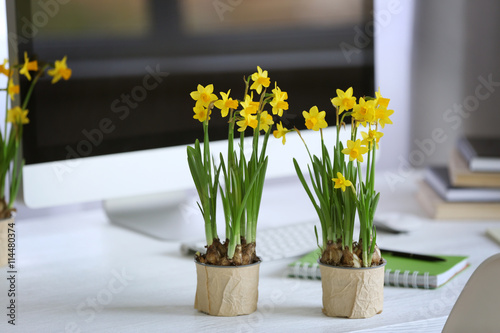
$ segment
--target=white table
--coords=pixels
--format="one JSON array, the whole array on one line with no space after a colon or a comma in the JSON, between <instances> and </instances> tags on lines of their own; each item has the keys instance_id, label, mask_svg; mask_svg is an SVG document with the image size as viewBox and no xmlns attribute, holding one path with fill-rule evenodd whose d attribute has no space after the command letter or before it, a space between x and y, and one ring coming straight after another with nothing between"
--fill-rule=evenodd
<instances>
[{"instance_id":1,"label":"white table","mask_svg":"<svg viewBox=\"0 0 500 333\"><path fill-rule=\"evenodd\" d=\"M301 330L346 332L407 331L440 332L451 309L467 280L480 263L493 254L500 252L500 246L483 235L487 227L500 227L500 221L447 222L427 220L414 199L414 176L402 184L393 193L383 182L382 177L377 186L382 193L379 212L398 211L422 216L422 228L405 235L388 235L379 233L378 243L383 247L427 253L469 255L471 266L443 287L433 290L385 287L384 312L370 319L353 320L325 317L321 311L321 281L291 279L284 276L285 269L291 258L261 263L258 310L254 314L232 318L212 317L196 311L193 306L196 285L195 266L192 258L180 256L179 242L166 242L157 240L111 225L100 209L29 219L18 218L17 228L16 327L7 324L7 267L0 270L0 331L39 332L203 332L207 331L222 332L291 332ZM287 223L311 213L310 206L297 183L275 187L286 192L289 199L283 204L289 208ZM271 186L264 197L262 221L276 220L275 212L279 207ZM294 193L287 186L294 187Z\"/></svg>"}]
</instances>

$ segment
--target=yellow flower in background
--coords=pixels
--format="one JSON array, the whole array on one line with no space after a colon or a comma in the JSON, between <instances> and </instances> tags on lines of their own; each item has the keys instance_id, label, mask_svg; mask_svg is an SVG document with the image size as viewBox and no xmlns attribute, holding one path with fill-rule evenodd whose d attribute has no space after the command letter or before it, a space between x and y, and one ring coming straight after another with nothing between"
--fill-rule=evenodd
<instances>
[{"instance_id":1,"label":"yellow flower in background","mask_svg":"<svg viewBox=\"0 0 500 333\"><path fill-rule=\"evenodd\" d=\"M260 102L257 102L253 101L253 93L250 97L250 95L246 95L244 101L242 102L240 102L240 104L243 108L244 109L240 112L247 114L254 114L258 111L259 103ZM243 113L242 116L244 116Z\"/></svg>"},{"instance_id":2,"label":"yellow flower in background","mask_svg":"<svg viewBox=\"0 0 500 333\"><path fill-rule=\"evenodd\" d=\"M37 71L38 69L38 64L36 60L30 62L26 51L24 54L25 62L19 72L20 74L25 75L31 82L31 76L29 72L32 71Z\"/></svg>"},{"instance_id":3,"label":"yellow flower in background","mask_svg":"<svg viewBox=\"0 0 500 333\"><path fill-rule=\"evenodd\" d=\"M241 132L245 131L248 126L255 129L258 125L257 116L249 113L244 113L243 111L239 114L243 116L243 119L237 122L238 127L239 125L238 131Z\"/></svg>"},{"instance_id":4,"label":"yellow flower in background","mask_svg":"<svg viewBox=\"0 0 500 333\"><path fill-rule=\"evenodd\" d=\"M393 124L389 117L390 116L394 113L394 110L388 110L384 107L380 107L376 109L376 111L375 116L377 121L378 121L382 128L384 128L386 124Z\"/></svg>"},{"instance_id":5,"label":"yellow flower in background","mask_svg":"<svg viewBox=\"0 0 500 333\"><path fill-rule=\"evenodd\" d=\"M376 144L376 148L379 149L379 143L380 139L384 134L375 130L369 130L367 134L367 132L361 132L363 139L361 143L362 145L366 145L370 150L373 146L374 141Z\"/></svg>"},{"instance_id":6,"label":"yellow flower in background","mask_svg":"<svg viewBox=\"0 0 500 333\"><path fill-rule=\"evenodd\" d=\"M274 124L273 118L272 117L267 111L263 111L260 115L260 123L259 130L264 130L262 131L266 132L269 130L270 126Z\"/></svg>"},{"instance_id":7,"label":"yellow flower in background","mask_svg":"<svg viewBox=\"0 0 500 333\"><path fill-rule=\"evenodd\" d=\"M278 128L273 132L273 136L278 139L278 138L282 138L282 143L284 146L286 142L286 138L285 135L289 132L291 131L284 127L283 126L281 121L276 127Z\"/></svg>"},{"instance_id":8,"label":"yellow flower in background","mask_svg":"<svg viewBox=\"0 0 500 333\"><path fill-rule=\"evenodd\" d=\"M192 118L197 119L201 122L203 122L208 119L207 118L207 116L209 121L210 119L211 110L209 110L204 106L202 102L197 102L193 110L195 114Z\"/></svg>"},{"instance_id":9,"label":"yellow flower in background","mask_svg":"<svg viewBox=\"0 0 500 333\"><path fill-rule=\"evenodd\" d=\"M331 102L334 106L338 107L338 113L340 114L344 111L349 110L353 108L356 102L356 97L352 97L353 91L353 87L349 87L345 92L340 89L336 89L337 97L332 98Z\"/></svg>"},{"instance_id":10,"label":"yellow flower in background","mask_svg":"<svg viewBox=\"0 0 500 333\"><path fill-rule=\"evenodd\" d=\"M14 96L20 92L20 89L19 85L15 85L11 77L8 82L8 86L7 91L12 101L14 100Z\"/></svg>"},{"instance_id":11,"label":"yellow flower in background","mask_svg":"<svg viewBox=\"0 0 500 333\"><path fill-rule=\"evenodd\" d=\"M282 92L280 88L275 84L275 89L272 90L273 94L273 99L270 103L270 104L273 108L272 109L272 113L281 117L283 116L283 110L288 110L289 106L288 102L284 101L289 98L288 97L287 92Z\"/></svg>"},{"instance_id":12,"label":"yellow flower in background","mask_svg":"<svg viewBox=\"0 0 500 333\"><path fill-rule=\"evenodd\" d=\"M254 82L250 88L250 89L254 89L256 90L258 94L260 94L262 90L262 86L267 87L265 88L269 87L270 83L270 78L268 78L268 72L267 70L263 71L262 70L259 65L258 67L257 65L257 70L259 71L252 74L251 78Z\"/></svg>"},{"instance_id":13,"label":"yellow flower in background","mask_svg":"<svg viewBox=\"0 0 500 333\"><path fill-rule=\"evenodd\" d=\"M380 91L380 90L376 92L375 91L376 99L375 106L378 107L380 106L383 107L387 108L390 101L390 99L382 97Z\"/></svg>"},{"instance_id":14,"label":"yellow flower in background","mask_svg":"<svg viewBox=\"0 0 500 333\"><path fill-rule=\"evenodd\" d=\"M238 106L238 101L233 99L229 97L230 93L231 90L228 90L227 94L223 92L219 92L222 98L222 100L217 100L214 105L221 110L221 113L222 117L226 117L228 115L229 109L236 109Z\"/></svg>"},{"instance_id":15,"label":"yellow flower in background","mask_svg":"<svg viewBox=\"0 0 500 333\"><path fill-rule=\"evenodd\" d=\"M354 106L353 111L353 116L357 123L362 125L366 127L366 122L371 123L376 120L375 109L375 101L371 100L365 101L365 98L360 98L359 103Z\"/></svg>"},{"instance_id":16,"label":"yellow flower in background","mask_svg":"<svg viewBox=\"0 0 500 333\"><path fill-rule=\"evenodd\" d=\"M314 106L310 108L309 112L303 111L303 116L305 119L305 124L308 129L313 129L311 130L317 131L322 128L326 128L328 125L324 118L325 118L326 112L324 111L319 112L317 106Z\"/></svg>"},{"instance_id":17,"label":"yellow flower in background","mask_svg":"<svg viewBox=\"0 0 500 333\"><path fill-rule=\"evenodd\" d=\"M368 148L366 147L361 146L361 140L359 139L354 142L355 141L349 140L347 142L347 148L343 149L342 152L344 154L349 155L349 160L352 161L356 160L360 162L363 162L363 157L362 155L368 152Z\"/></svg>"},{"instance_id":18,"label":"yellow flower in background","mask_svg":"<svg viewBox=\"0 0 500 333\"><path fill-rule=\"evenodd\" d=\"M200 102L201 102L203 106L208 107L211 101L212 102L218 100L217 96L213 93L214 89L213 84L210 84L205 87L198 83L197 90L190 93L190 95L195 101Z\"/></svg>"},{"instance_id":19,"label":"yellow flower in background","mask_svg":"<svg viewBox=\"0 0 500 333\"><path fill-rule=\"evenodd\" d=\"M0 73L1 73L7 76L8 77L12 76L11 75L10 71L8 70L10 69L7 69L8 60L6 59L4 59L4 61L2 65L0 65Z\"/></svg>"},{"instance_id":20,"label":"yellow flower in background","mask_svg":"<svg viewBox=\"0 0 500 333\"><path fill-rule=\"evenodd\" d=\"M346 180L344 176L339 172L337 172L337 178L332 178L332 180L335 183L334 188L341 188L344 193L346 188L347 187L352 186L352 183L348 180Z\"/></svg>"},{"instance_id":21,"label":"yellow flower in background","mask_svg":"<svg viewBox=\"0 0 500 333\"><path fill-rule=\"evenodd\" d=\"M72 72L72 70L68 68L66 63L67 59L67 56L64 56L62 60L56 60L55 63L55 68L47 71L48 74L53 77L52 81L50 82L53 84L57 82L62 78L67 81L71 76Z\"/></svg>"},{"instance_id":22,"label":"yellow flower in background","mask_svg":"<svg viewBox=\"0 0 500 333\"><path fill-rule=\"evenodd\" d=\"M29 120L27 116L28 114L28 110L24 110L20 108L22 107L17 106L7 111L7 122L13 123L15 125L24 124L28 124Z\"/></svg>"}]
</instances>

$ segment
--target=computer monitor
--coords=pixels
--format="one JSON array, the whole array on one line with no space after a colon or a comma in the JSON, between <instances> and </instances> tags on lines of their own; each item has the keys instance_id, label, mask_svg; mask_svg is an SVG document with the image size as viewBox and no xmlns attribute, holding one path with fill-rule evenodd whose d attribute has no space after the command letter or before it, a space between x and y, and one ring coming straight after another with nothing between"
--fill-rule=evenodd
<instances>
[{"instance_id":1,"label":"computer monitor","mask_svg":"<svg viewBox=\"0 0 500 333\"><path fill-rule=\"evenodd\" d=\"M175 215L168 217L151 206L179 207L179 195L194 188L187 164L186 147L202 136L202 127L192 116L193 102L188 94L199 84L214 84L217 92L232 89L232 96L243 97L243 75L251 75L258 65L269 71L272 81L278 81L283 91L288 91L290 108L284 121L286 126L304 128L301 112L316 104L322 110L333 110L329 99L335 95L335 88L353 87L357 95L373 95L373 42L367 35L363 45L356 44L359 32L371 19L372 3L365 1L295 1L275 0L233 1L221 7L220 2L209 0L134 0L73 0L21 1L7 0L7 10L10 58L22 63L24 51L39 60L52 61L66 56L73 73L69 81L52 86L48 77L41 77L28 106L30 123L24 130L23 149L26 162L23 172L23 196L27 206L35 208L91 201L104 200L108 212L115 212L111 220L162 238L179 238L183 233ZM292 156L307 163L307 154L300 139L291 132L284 147L279 140L271 140L269 147L270 161L267 174L268 178L294 175ZM210 132L214 152L226 150L227 123L219 117L212 117ZM21 95L27 94L28 81L20 77ZM317 133L303 133L312 140L318 140ZM331 111L327 119L333 126L335 117Z\"/></svg>"}]
</instances>

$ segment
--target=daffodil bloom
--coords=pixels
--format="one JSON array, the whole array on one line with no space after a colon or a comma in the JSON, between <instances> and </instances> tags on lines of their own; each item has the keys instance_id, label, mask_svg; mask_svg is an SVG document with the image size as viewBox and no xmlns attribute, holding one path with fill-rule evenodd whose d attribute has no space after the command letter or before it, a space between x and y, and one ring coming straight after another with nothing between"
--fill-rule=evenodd
<instances>
[{"instance_id":1,"label":"daffodil bloom","mask_svg":"<svg viewBox=\"0 0 500 333\"><path fill-rule=\"evenodd\" d=\"M26 51L24 54L25 62L23 66L19 71L20 74L25 75L31 82L31 76L29 72L32 71L37 71L38 69L38 64L36 60L30 62Z\"/></svg>"},{"instance_id":2,"label":"daffodil bloom","mask_svg":"<svg viewBox=\"0 0 500 333\"><path fill-rule=\"evenodd\" d=\"M390 99L382 97L380 91L380 90L376 92L375 93L376 97L376 101L375 104L377 107L380 106L387 108L390 101Z\"/></svg>"},{"instance_id":3,"label":"daffodil bloom","mask_svg":"<svg viewBox=\"0 0 500 333\"><path fill-rule=\"evenodd\" d=\"M20 108L22 107L17 106L7 111L7 122L13 123L15 125L24 124L28 124L29 120L27 116L28 114L28 110L24 110Z\"/></svg>"},{"instance_id":4,"label":"daffodil bloom","mask_svg":"<svg viewBox=\"0 0 500 333\"><path fill-rule=\"evenodd\" d=\"M243 108L242 112L246 114L254 114L258 111L259 103L260 102L257 102L253 101L253 93L250 97L250 95L246 95L245 98L243 102L240 102L240 104Z\"/></svg>"},{"instance_id":5,"label":"daffodil bloom","mask_svg":"<svg viewBox=\"0 0 500 333\"><path fill-rule=\"evenodd\" d=\"M194 91L190 93L190 95L195 101L200 102L201 100L202 105L206 107L208 107L210 103L217 100L218 99L216 95L212 93L214 89L213 84L210 84L205 87L203 87L200 83L197 87L197 91Z\"/></svg>"},{"instance_id":6,"label":"daffodil bloom","mask_svg":"<svg viewBox=\"0 0 500 333\"><path fill-rule=\"evenodd\" d=\"M259 130L264 130L262 131L266 132L269 130L270 126L274 124L274 123L273 119L271 115L269 115L267 111L263 111L260 115L260 123Z\"/></svg>"},{"instance_id":7,"label":"daffodil bloom","mask_svg":"<svg viewBox=\"0 0 500 333\"><path fill-rule=\"evenodd\" d=\"M394 112L394 110L388 110L384 107L378 107L376 111L375 112L375 117L382 128L384 128L386 124L392 124L392 120L389 119L389 115L390 117Z\"/></svg>"},{"instance_id":8,"label":"daffodil bloom","mask_svg":"<svg viewBox=\"0 0 500 333\"><path fill-rule=\"evenodd\" d=\"M286 142L286 138L285 135L289 132L291 131L284 127L283 126L281 121L278 125L277 123L277 129L273 131L273 136L278 139L278 138L282 138L282 143L284 146Z\"/></svg>"},{"instance_id":9,"label":"daffodil bloom","mask_svg":"<svg viewBox=\"0 0 500 333\"><path fill-rule=\"evenodd\" d=\"M369 130L368 133L364 132L360 132L363 138L361 145L366 145L370 150L373 146L374 142L376 143L376 148L379 149L379 143L380 139L384 134L375 130Z\"/></svg>"},{"instance_id":10,"label":"daffodil bloom","mask_svg":"<svg viewBox=\"0 0 500 333\"><path fill-rule=\"evenodd\" d=\"M325 118L326 112L324 111L319 112L317 106L314 106L310 108L309 112L303 111L303 116L305 119L305 124L308 129L313 129L311 130L317 131L322 128L326 128L328 125L324 118Z\"/></svg>"},{"instance_id":11,"label":"daffodil bloom","mask_svg":"<svg viewBox=\"0 0 500 333\"><path fill-rule=\"evenodd\" d=\"M7 76L8 77L12 76L11 75L10 71L6 67L8 63L8 60L6 59L4 59L4 63L0 65L0 73L1 73Z\"/></svg>"},{"instance_id":12,"label":"daffodil bloom","mask_svg":"<svg viewBox=\"0 0 500 333\"><path fill-rule=\"evenodd\" d=\"M231 90L228 90L227 94L223 92L219 92L222 98L221 100L217 100L214 105L221 110L221 113L222 117L226 117L228 115L229 109L236 109L238 106L238 101L233 99L229 97L230 93Z\"/></svg>"},{"instance_id":13,"label":"daffodil bloom","mask_svg":"<svg viewBox=\"0 0 500 333\"><path fill-rule=\"evenodd\" d=\"M53 84L57 82L62 78L67 81L71 76L72 72L72 70L68 68L66 63L67 59L67 56L64 56L62 60L56 60L55 63L55 68L47 71L48 74L53 77L52 81L50 82Z\"/></svg>"},{"instance_id":14,"label":"daffodil bloom","mask_svg":"<svg viewBox=\"0 0 500 333\"><path fill-rule=\"evenodd\" d=\"M253 73L251 77L251 78L254 82L250 88L250 89L254 89L256 90L258 94L260 94L262 90L262 86L267 87L269 87L270 83L270 78L268 78L268 72L267 70L263 71L262 70L259 65L257 68L258 72Z\"/></svg>"},{"instance_id":15,"label":"daffodil bloom","mask_svg":"<svg viewBox=\"0 0 500 333\"><path fill-rule=\"evenodd\" d=\"M255 129L257 127L258 123L257 116L248 113L244 113L243 111L239 114L243 116L243 119L237 122L238 127L239 125L238 131L241 132L245 131L248 126Z\"/></svg>"},{"instance_id":16,"label":"daffodil bloom","mask_svg":"<svg viewBox=\"0 0 500 333\"><path fill-rule=\"evenodd\" d=\"M275 84L275 89L272 90L273 94L273 99L270 103L270 104L273 108L272 109L272 113L281 117L283 116L283 110L288 110L289 106L288 102L284 101L289 98L288 97L287 92L282 92L280 88L276 85Z\"/></svg>"},{"instance_id":17,"label":"daffodil bloom","mask_svg":"<svg viewBox=\"0 0 500 333\"><path fill-rule=\"evenodd\" d=\"M375 100L370 100L366 101L361 97L358 104L355 105L353 109L353 116L357 123L366 126L366 123L372 123L376 120L375 109Z\"/></svg>"},{"instance_id":18,"label":"daffodil bloom","mask_svg":"<svg viewBox=\"0 0 500 333\"><path fill-rule=\"evenodd\" d=\"M345 177L339 172L337 172L337 178L332 178L332 181L334 181L334 189L341 188L344 193L346 189L346 187L352 186L352 185L351 181L345 179Z\"/></svg>"},{"instance_id":19,"label":"daffodil bloom","mask_svg":"<svg viewBox=\"0 0 500 333\"><path fill-rule=\"evenodd\" d=\"M8 86L7 91L12 101L14 100L14 96L20 92L20 88L19 85L15 85L13 82L12 78L10 78L8 82Z\"/></svg>"},{"instance_id":20,"label":"daffodil bloom","mask_svg":"<svg viewBox=\"0 0 500 333\"><path fill-rule=\"evenodd\" d=\"M197 119L201 122L203 122L208 119L207 118L207 116L209 121L210 119L211 110L209 110L204 106L202 102L197 102L193 110L195 114L192 118Z\"/></svg>"},{"instance_id":21,"label":"daffodil bloom","mask_svg":"<svg viewBox=\"0 0 500 333\"><path fill-rule=\"evenodd\" d=\"M362 155L368 152L368 148L366 147L361 146L361 140L359 139L355 141L357 142L350 140L347 141L347 148L343 149L342 152L344 154L349 155L349 160L351 161L358 160L359 162L363 162L363 157Z\"/></svg>"},{"instance_id":22,"label":"daffodil bloom","mask_svg":"<svg viewBox=\"0 0 500 333\"><path fill-rule=\"evenodd\" d=\"M338 107L338 113L340 114L344 111L349 110L353 108L356 102L356 97L352 97L353 91L353 87L349 87L345 92L340 89L336 89L337 97L332 98L331 102L334 106Z\"/></svg>"}]
</instances>

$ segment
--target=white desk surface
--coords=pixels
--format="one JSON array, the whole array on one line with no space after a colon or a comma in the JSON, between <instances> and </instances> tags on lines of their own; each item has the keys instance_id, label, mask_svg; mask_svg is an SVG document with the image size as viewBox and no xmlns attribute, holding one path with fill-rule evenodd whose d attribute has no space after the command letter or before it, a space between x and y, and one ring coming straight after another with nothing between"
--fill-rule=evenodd
<instances>
[{"instance_id":1,"label":"white desk surface","mask_svg":"<svg viewBox=\"0 0 500 333\"><path fill-rule=\"evenodd\" d=\"M110 224L100 209L54 215L49 217L24 219L20 215L17 225L17 315L15 328L7 324L7 268L0 269L0 319L0 332L144 332L292 332L296 331L375 332L440 332L451 309L467 280L480 263L493 254L500 252L500 246L483 235L488 227L500 227L500 221L443 222L426 219L414 197L414 179L410 178L391 192L382 179L377 186L382 193L379 212L395 211L415 214L422 217L422 227L406 235L391 235L379 233L378 244L384 247L426 253L461 254L470 256L471 266L443 287L433 290L385 287L384 312L372 318L353 320L327 317L321 313L321 281L291 279L283 276L289 259L261 263L258 310L254 314L232 318L214 317L197 312L193 307L196 284L195 265L192 258L179 255L179 242L166 242L153 239ZM288 223L312 212L301 188L295 184L278 187L286 189L287 200L277 198L271 187L265 195L260 229L279 217ZM285 211L279 207L279 202L290 208ZM295 186L295 193L285 186Z\"/></svg>"}]
</instances>

